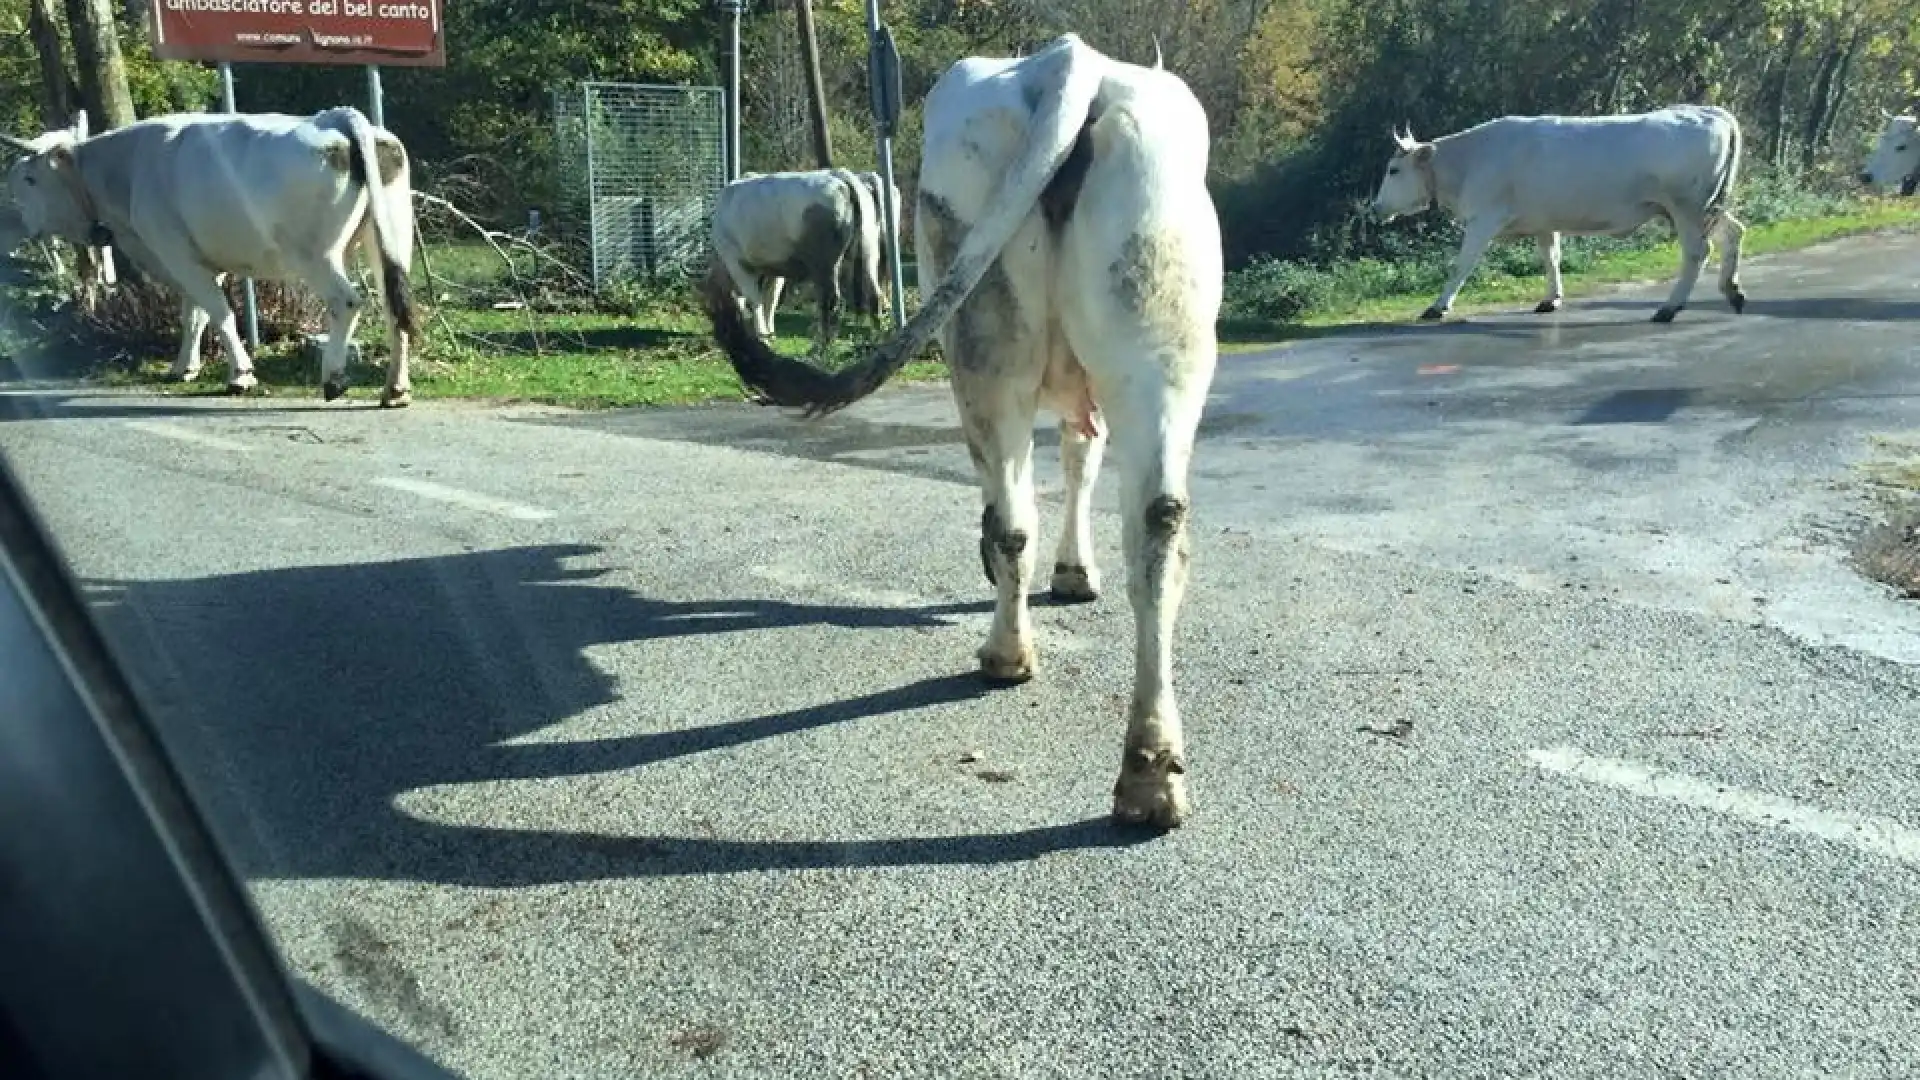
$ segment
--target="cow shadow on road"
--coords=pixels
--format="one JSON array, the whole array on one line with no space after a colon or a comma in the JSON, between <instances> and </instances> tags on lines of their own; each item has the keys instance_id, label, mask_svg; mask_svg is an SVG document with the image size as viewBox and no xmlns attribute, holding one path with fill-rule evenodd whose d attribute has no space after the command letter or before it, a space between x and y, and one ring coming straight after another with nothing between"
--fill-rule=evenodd
<instances>
[{"instance_id":1,"label":"cow shadow on road","mask_svg":"<svg viewBox=\"0 0 1920 1080\"><path fill-rule=\"evenodd\" d=\"M1098 820L1012 832L853 842L736 842L702 837L616 836L448 825L415 818L395 805L402 794L434 785L558 778L627 769L844 722L976 699L988 691L971 672L729 723L580 742L505 744L618 697L613 679L586 661L585 649L610 643L810 625L893 629L947 625L948 616L991 610L984 601L908 608L821 606L762 600L684 603L649 599L624 588L590 583L604 571L563 565L598 552L589 546L538 546L370 564L294 568L187 580L84 583L88 597L243 874L271 878L355 878L501 886L613 878L829 867L999 863L1066 849L1127 844L1140 838ZM689 673L661 672L647 677L673 680Z\"/></svg>"}]
</instances>

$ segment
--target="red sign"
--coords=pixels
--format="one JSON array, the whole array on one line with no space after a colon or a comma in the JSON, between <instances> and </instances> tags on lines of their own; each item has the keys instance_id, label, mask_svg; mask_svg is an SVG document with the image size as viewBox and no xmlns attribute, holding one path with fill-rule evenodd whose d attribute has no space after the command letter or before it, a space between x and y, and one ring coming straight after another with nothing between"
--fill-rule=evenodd
<instances>
[{"instance_id":1,"label":"red sign","mask_svg":"<svg viewBox=\"0 0 1920 1080\"><path fill-rule=\"evenodd\" d=\"M152 0L154 54L160 59L242 62L444 67L446 63L440 0Z\"/></svg>"}]
</instances>

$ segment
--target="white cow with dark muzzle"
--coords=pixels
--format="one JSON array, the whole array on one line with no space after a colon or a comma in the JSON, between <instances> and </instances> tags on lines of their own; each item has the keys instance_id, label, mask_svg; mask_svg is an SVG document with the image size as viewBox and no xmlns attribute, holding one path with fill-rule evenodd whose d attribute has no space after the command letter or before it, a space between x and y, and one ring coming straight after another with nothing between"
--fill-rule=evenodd
<instances>
[{"instance_id":1,"label":"white cow with dark muzzle","mask_svg":"<svg viewBox=\"0 0 1920 1080\"><path fill-rule=\"evenodd\" d=\"M25 140L0 134L1 141L27 154L7 171L7 182L29 236L58 236L75 244L112 245L182 296L183 339L171 375L190 380L201 370L200 339L210 320L230 356L229 389L240 393L258 383L221 283L226 275L305 283L319 294L328 311L328 338L321 362L323 394L329 401L345 393L347 348L364 302L345 268L345 258L357 246L380 265L375 279L390 318L390 358L382 406L409 403L408 337L415 329L407 276L413 244L413 218L407 153L398 139L349 106L306 116L275 114L178 114L150 118L85 139L68 129Z\"/></svg>"},{"instance_id":2,"label":"white cow with dark muzzle","mask_svg":"<svg viewBox=\"0 0 1920 1080\"><path fill-rule=\"evenodd\" d=\"M1442 319L1491 242L1500 237L1535 236L1546 270L1548 291L1536 312L1557 311L1564 297L1559 265L1561 234L1626 236L1653 218L1670 222L1682 248L1681 270L1665 305L1652 318L1667 323L1686 305L1717 232L1722 246L1720 289L1736 313L1743 311L1746 299L1738 278L1743 225L1729 211L1742 148L1741 131L1732 113L1714 106L1679 105L1641 114L1596 117L1508 116L1424 143L1395 131L1396 146L1371 209L1386 220L1440 206L1459 218L1465 231L1454 274L1422 319Z\"/></svg>"},{"instance_id":3,"label":"white cow with dark muzzle","mask_svg":"<svg viewBox=\"0 0 1920 1080\"><path fill-rule=\"evenodd\" d=\"M1920 185L1920 123L1914 116L1886 114L1886 123L1869 160L1859 177L1862 183L1873 188L1884 188L1898 184L1901 196L1911 196Z\"/></svg>"}]
</instances>

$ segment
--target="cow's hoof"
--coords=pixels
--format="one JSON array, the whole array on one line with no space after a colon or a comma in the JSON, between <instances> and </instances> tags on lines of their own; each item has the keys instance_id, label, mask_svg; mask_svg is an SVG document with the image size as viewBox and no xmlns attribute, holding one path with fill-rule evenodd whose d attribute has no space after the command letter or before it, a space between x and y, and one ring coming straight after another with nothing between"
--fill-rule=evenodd
<instances>
[{"instance_id":1,"label":"cow's hoof","mask_svg":"<svg viewBox=\"0 0 1920 1080\"><path fill-rule=\"evenodd\" d=\"M1087 603L1097 600L1099 595L1099 579L1097 570L1090 567L1055 563L1050 585L1050 597L1056 603L1066 604Z\"/></svg>"},{"instance_id":2,"label":"cow's hoof","mask_svg":"<svg viewBox=\"0 0 1920 1080\"><path fill-rule=\"evenodd\" d=\"M1562 307L1562 301L1559 299L1552 299L1548 300L1544 300L1538 304L1534 310L1535 314L1547 314L1557 312Z\"/></svg>"},{"instance_id":3,"label":"cow's hoof","mask_svg":"<svg viewBox=\"0 0 1920 1080\"><path fill-rule=\"evenodd\" d=\"M245 394L256 387L258 382L257 377L251 372L245 372L230 379L226 386L227 394L236 396Z\"/></svg>"},{"instance_id":4,"label":"cow's hoof","mask_svg":"<svg viewBox=\"0 0 1920 1080\"><path fill-rule=\"evenodd\" d=\"M383 391L380 401L380 408L405 408L411 404L411 394L410 389L404 389L394 390L389 388Z\"/></svg>"},{"instance_id":5,"label":"cow's hoof","mask_svg":"<svg viewBox=\"0 0 1920 1080\"><path fill-rule=\"evenodd\" d=\"M201 372L197 369L183 371L168 370L167 377L170 381L185 383L194 381Z\"/></svg>"},{"instance_id":6,"label":"cow's hoof","mask_svg":"<svg viewBox=\"0 0 1920 1080\"><path fill-rule=\"evenodd\" d=\"M1667 305L1657 310L1650 321L1654 323L1671 323L1680 311L1678 306Z\"/></svg>"},{"instance_id":7,"label":"cow's hoof","mask_svg":"<svg viewBox=\"0 0 1920 1080\"><path fill-rule=\"evenodd\" d=\"M1423 321L1439 321L1445 317L1446 311L1436 306L1431 306L1418 317Z\"/></svg>"},{"instance_id":8,"label":"cow's hoof","mask_svg":"<svg viewBox=\"0 0 1920 1080\"><path fill-rule=\"evenodd\" d=\"M1003 656L983 646L978 653L981 675L988 682L1001 685L1013 685L1027 682L1033 678L1037 667L1035 651L1029 646L1012 657Z\"/></svg>"},{"instance_id":9,"label":"cow's hoof","mask_svg":"<svg viewBox=\"0 0 1920 1080\"><path fill-rule=\"evenodd\" d=\"M982 567L986 578L989 585L997 587L997 576L994 568L992 546L989 540L983 535L980 539L979 548Z\"/></svg>"},{"instance_id":10,"label":"cow's hoof","mask_svg":"<svg viewBox=\"0 0 1920 1080\"><path fill-rule=\"evenodd\" d=\"M1743 314L1748 299L1741 289L1736 287L1727 294L1728 301L1733 311L1737 314Z\"/></svg>"},{"instance_id":11,"label":"cow's hoof","mask_svg":"<svg viewBox=\"0 0 1920 1080\"><path fill-rule=\"evenodd\" d=\"M1185 765L1180 756L1164 750L1157 752L1136 748L1128 751L1114 791L1113 818L1119 825L1146 826L1164 830L1179 827L1192 814L1184 779Z\"/></svg>"},{"instance_id":12,"label":"cow's hoof","mask_svg":"<svg viewBox=\"0 0 1920 1080\"><path fill-rule=\"evenodd\" d=\"M323 399L328 402L333 402L347 393L347 387L344 381L338 382L324 382L322 387Z\"/></svg>"}]
</instances>

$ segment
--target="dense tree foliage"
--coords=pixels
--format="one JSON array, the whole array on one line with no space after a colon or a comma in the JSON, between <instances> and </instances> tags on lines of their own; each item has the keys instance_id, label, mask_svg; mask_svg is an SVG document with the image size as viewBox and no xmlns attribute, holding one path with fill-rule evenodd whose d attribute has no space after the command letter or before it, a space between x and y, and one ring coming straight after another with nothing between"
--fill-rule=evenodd
<instances>
[{"instance_id":1,"label":"dense tree foliage","mask_svg":"<svg viewBox=\"0 0 1920 1080\"><path fill-rule=\"evenodd\" d=\"M1378 179L1393 124L1408 121L1419 134L1442 134L1506 112L1623 112L1684 100L1732 107L1747 128L1748 172L1851 173L1884 108L1910 105L1920 66L1920 3L1891 0L1082 0L886 0L882 8L903 53L906 96L913 103L959 55L1019 51L1069 28L1115 56L1145 63L1157 47L1206 104L1214 132L1213 169L1234 260L1266 252L1294 257L1334 257L1391 245L1353 212ZM456 166L486 180L486 214L515 218L528 206L554 206L553 91L582 79L719 84L725 18L713 0L452 0L446 6L450 67L387 70L388 123L412 144L426 180ZM755 169L809 166L803 77L788 0L754 0L745 30L746 164ZM872 164L860 0L814 0L836 153L855 168ZM75 63L67 2L0 0L0 123L32 131L51 108L42 54L35 49L35 10L48 14L69 43L64 63ZM206 66L153 61L137 1L121 6L119 25L133 103L139 114L213 106L216 82ZM243 108L300 110L366 99L360 69L244 66L237 69ZM918 109L909 109L896 157L904 190L912 191Z\"/></svg>"}]
</instances>

